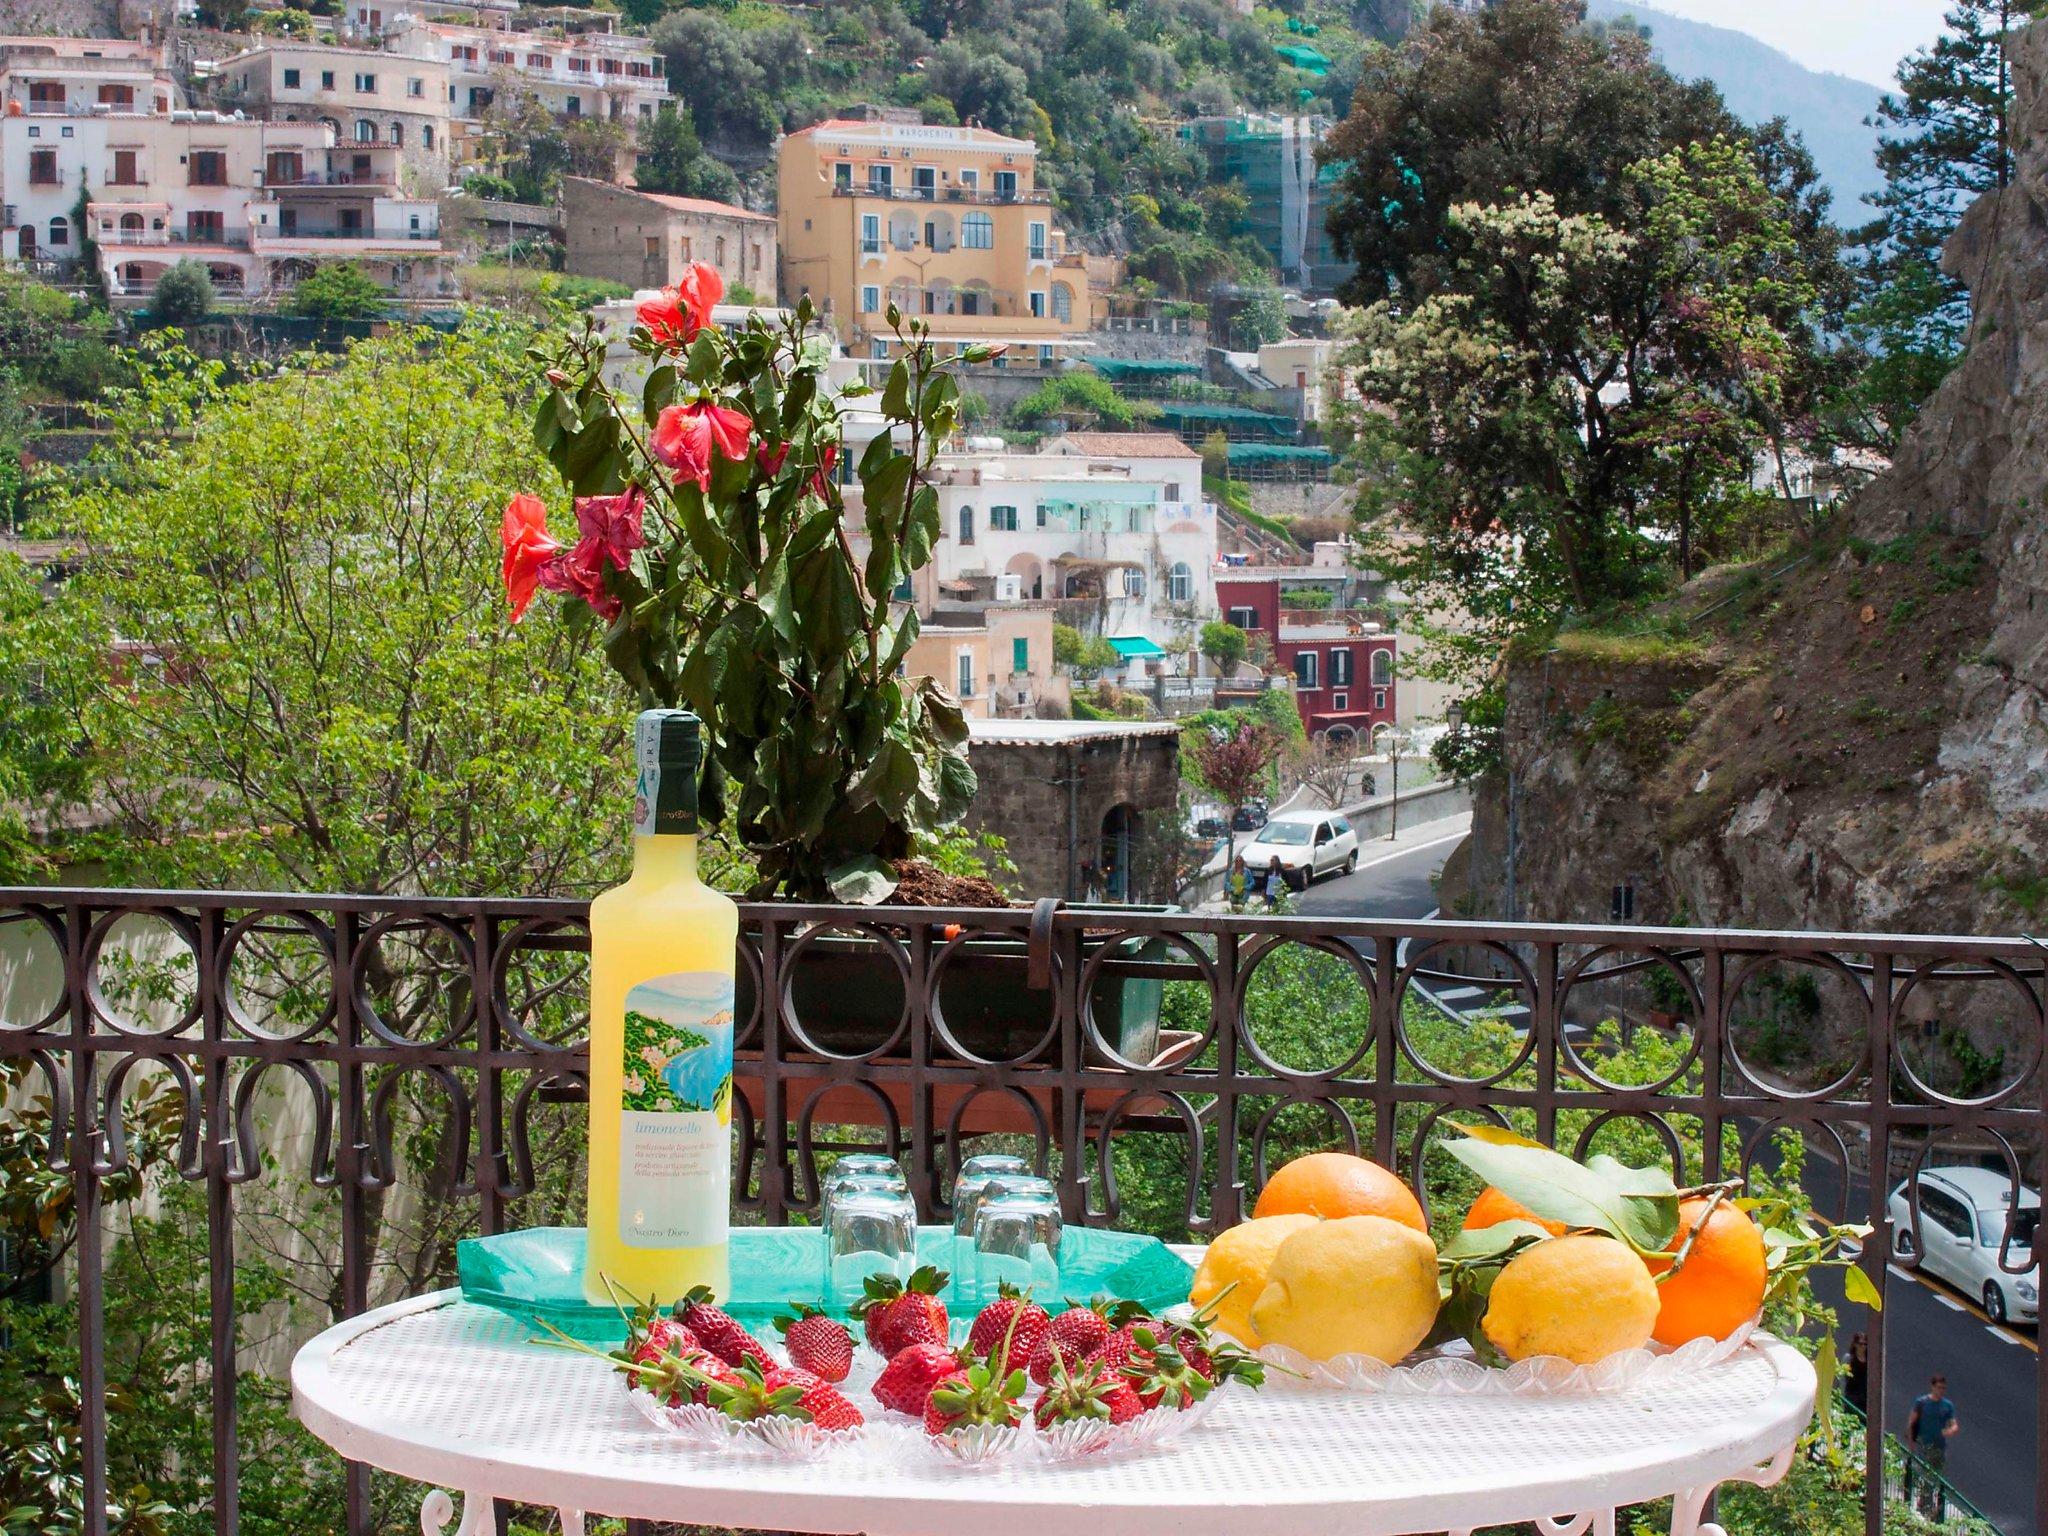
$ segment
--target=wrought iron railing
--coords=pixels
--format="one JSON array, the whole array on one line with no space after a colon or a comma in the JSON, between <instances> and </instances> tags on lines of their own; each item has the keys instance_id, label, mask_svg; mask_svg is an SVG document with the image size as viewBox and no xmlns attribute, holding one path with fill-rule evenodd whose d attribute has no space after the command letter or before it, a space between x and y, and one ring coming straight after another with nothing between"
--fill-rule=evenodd
<instances>
[{"instance_id":1,"label":"wrought iron railing","mask_svg":"<svg viewBox=\"0 0 2048 1536\"><path fill-rule=\"evenodd\" d=\"M954 1167L980 1135L1016 1136L1057 1181L1069 1220L1203 1234L1244 1218L1268 1167L1307 1144L1348 1145L1400 1170L1441 1208L1449 1160L1435 1150L1445 1115L1507 1122L1580 1153L1627 1133L1666 1151L1683 1183L1774 1167L1789 1137L1831 1167L1833 1215L1878 1225L1862 1263L1880 1292L1887 1286L1886 1199L1897 1181L1928 1160L1980 1160L2033 1180L2044 1113L2042 952L2028 940L1364 921L1058 908L1001 911L752 906L742 909L734 1207L747 1222L805 1220L815 1208L821 1157L856 1140L898 1150L923 1209L943 1213ZM587 909L579 902L0 889L0 1058L27 1072L5 1114L47 1114L46 1163L69 1179L78 1221L66 1271L82 1345L80 1444L89 1536L105 1530L103 1203L135 1154L129 1103L150 1083L182 1111L170 1164L205 1192L211 1309L215 1528L237 1529L235 1209L251 1180L310 1180L338 1210L333 1312L350 1315L373 1302L373 1202L419 1178L484 1233L527 1221L549 1175L534 1155L545 1135L579 1137ZM1882 1424L1869 1452L1867 1532L1883 1530ZM367 1472L348 1475L348 1530L370 1529ZM1882 1330L1873 1328L1867 1396L1885 1401ZM302 1135L273 1148L269 1119L291 1114Z\"/></svg>"}]
</instances>

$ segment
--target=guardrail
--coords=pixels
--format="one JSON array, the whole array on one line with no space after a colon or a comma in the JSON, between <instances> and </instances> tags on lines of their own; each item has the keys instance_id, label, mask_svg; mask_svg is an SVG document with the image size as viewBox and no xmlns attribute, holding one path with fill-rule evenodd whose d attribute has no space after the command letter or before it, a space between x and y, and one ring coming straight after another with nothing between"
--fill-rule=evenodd
<instances>
[{"instance_id":1,"label":"guardrail","mask_svg":"<svg viewBox=\"0 0 2048 1536\"><path fill-rule=\"evenodd\" d=\"M1858 1143L1875 1169L1912 1169L1936 1153L1990 1155L2019 1180L2043 1133L2043 951L2023 939L1370 921L1062 908L1049 900L1028 909L892 909L753 904L741 908L733 1203L742 1220L775 1224L816 1213L821 1158L858 1141L898 1152L925 1215L945 1213L952 1174L978 1135L1012 1135L1055 1180L1068 1220L1199 1236L1242 1220L1271 1166L1310 1145L1347 1145L1403 1171L1427 1202L1446 1175L1437 1145L1445 1115L1507 1123L1581 1154L1628 1128L1666 1150L1681 1184L1749 1172L1789 1132L1843 1164ZM0 1061L23 1075L7 1111L68 1188L76 1233L68 1263L81 1349L77 1448L89 1536L108 1529L105 1327L108 1192L136 1168L139 1097L155 1095L169 1172L204 1190L210 1293L214 1528L236 1530L237 1204L251 1180L294 1179L328 1193L336 1252L304 1258L303 1288L350 1316L371 1300L374 1220L395 1188L419 1177L475 1232L514 1225L537 1188L536 1137L551 1125L556 1149L576 1143L585 1075L586 904L573 901L0 889ZM1671 1048L1651 1081L1602 1047L1598 1020L1655 1009ZM1447 1031L1416 990L1483 992L1518 1021ZM1886 1178L1842 1199L1879 1229L1862 1259L1873 1285L1887 1288ZM1867 1453L1866 1536L1882 1536L1886 1471L1876 1442ZM345 1530L371 1529L367 1471L348 1475ZM1886 1364L1876 1331L1867 1391L1882 1404ZM268 1107L295 1101L295 1134L278 1139ZM1943 1044L1957 1030L1978 1042L1973 1055Z\"/></svg>"}]
</instances>

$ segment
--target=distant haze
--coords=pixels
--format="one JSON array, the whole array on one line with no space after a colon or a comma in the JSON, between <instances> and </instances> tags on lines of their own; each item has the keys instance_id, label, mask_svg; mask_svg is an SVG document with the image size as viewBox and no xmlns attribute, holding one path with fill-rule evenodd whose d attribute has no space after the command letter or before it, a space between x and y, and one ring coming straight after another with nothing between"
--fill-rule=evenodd
<instances>
[{"instance_id":1,"label":"distant haze","mask_svg":"<svg viewBox=\"0 0 2048 1536\"><path fill-rule=\"evenodd\" d=\"M1947 0L1658 0L1660 9L1679 16L1741 31L1782 51L1810 69L1847 75L1863 81L1889 87L1900 58L1931 43L1939 33Z\"/></svg>"},{"instance_id":2,"label":"distant haze","mask_svg":"<svg viewBox=\"0 0 2048 1536\"><path fill-rule=\"evenodd\" d=\"M1649 31L1654 51L1667 68L1683 78L1713 80L1734 112L1751 123L1782 115L1802 135L1833 195L1835 222L1849 228L1867 221L1872 214L1861 198L1881 185L1873 159L1877 133L1863 122L1875 109L1882 91L1867 81L1814 70L1743 32L1674 15L1676 7L1731 13L1762 9L1744 0L1661 0L1657 8L1627 0L1589 0L1589 19L1609 21L1629 16ZM1783 10L1832 9L1831 0L1783 0ZM1904 0L1858 0L1874 10L1906 9Z\"/></svg>"}]
</instances>

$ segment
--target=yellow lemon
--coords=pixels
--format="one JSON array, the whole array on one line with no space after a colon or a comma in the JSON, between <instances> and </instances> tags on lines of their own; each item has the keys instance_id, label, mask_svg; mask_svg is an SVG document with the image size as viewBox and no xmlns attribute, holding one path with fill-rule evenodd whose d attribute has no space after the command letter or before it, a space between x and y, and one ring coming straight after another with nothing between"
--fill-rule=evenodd
<instances>
[{"instance_id":1,"label":"yellow lemon","mask_svg":"<svg viewBox=\"0 0 2048 1536\"><path fill-rule=\"evenodd\" d=\"M1262 1342L1282 1344L1318 1361L1344 1354L1361 1354L1392 1364L1420 1345L1434 1323L1438 1306L1437 1254L1430 1237L1402 1223L1372 1214L1322 1221L1284 1238L1268 1269L1268 1282L1251 1307L1251 1324Z\"/></svg>"},{"instance_id":2,"label":"yellow lemon","mask_svg":"<svg viewBox=\"0 0 2048 1536\"><path fill-rule=\"evenodd\" d=\"M1487 1338L1512 1360L1555 1355L1579 1364L1593 1364L1618 1351L1641 1347L1650 1340L1661 1309L1658 1290L1643 1259L1619 1240L1599 1235L1569 1235L1537 1243L1507 1263L1491 1289L1483 1326Z\"/></svg>"},{"instance_id":3,"label":"yellow lemon","mask_svg":"<svg viewBox=\"0 0 2048 1536\"><path fill-rule=\"evenodd\" d=\"M1229 1228L1210 1243L1190 1288L1190 1301L1199 1311L1221 1296L1213 1315L1216 1326L1240 1342L1256 1349L1262 1342L1251 1323L1251 1308L1266 1287L1272 1262L1281 1244L1295 1233L1317 1225L1317 1218L1303 1213L1255 1219Z\"/></svg>"}]
</instances>

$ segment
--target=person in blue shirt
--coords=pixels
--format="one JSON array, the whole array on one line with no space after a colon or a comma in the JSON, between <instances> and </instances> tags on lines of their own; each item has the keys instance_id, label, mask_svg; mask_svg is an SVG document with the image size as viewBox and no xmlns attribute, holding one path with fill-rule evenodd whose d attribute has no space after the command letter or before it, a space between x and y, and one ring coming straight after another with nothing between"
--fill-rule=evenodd
<instances>
[{"instance_id":1,"label":"person in blue shirt","mask_svg":"<svg viewBox=\"0 0 2048 1536\"><path fill-rule=\"evenodd\" d=\"M1946 1396L1946 1376L1936 1375L1931 1380L1928 1392L1915 1400L1908 1423L1908 1438L1914 1454L1921 1463L1937 1474L1944 1473L1948 1443L1960 1429L1955 1404ZM1923 1479L1918 1502L1921 1512L1931 1518L1941 1519L1941 1493L1935 1479Z\"/></svg>"}]
</instances>

